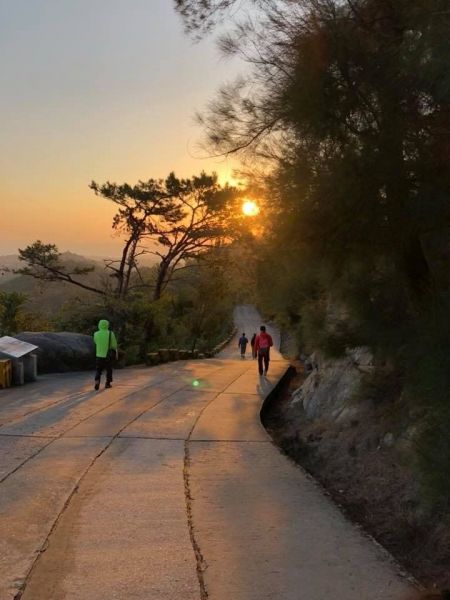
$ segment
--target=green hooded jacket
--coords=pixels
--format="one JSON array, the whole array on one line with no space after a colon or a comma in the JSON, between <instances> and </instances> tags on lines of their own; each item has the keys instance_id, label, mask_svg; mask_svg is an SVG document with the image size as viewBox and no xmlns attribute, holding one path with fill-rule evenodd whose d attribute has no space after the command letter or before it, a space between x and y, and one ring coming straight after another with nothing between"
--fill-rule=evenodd
<instances>
[{"instance_id":1,"label":"green hooded jacket","mask_svg":"<svg viewBox=\"0 0 450 600\"><path fill-rule=\"evenodd\" d=\"M96 348L96 357L101 358L106 358L108 353L108 348L116 350L117 348L117 341L114 332L109 332L109 321L105 319L101 319L98 324L98 330L94 333L93 337Z\"/></svg>"}]
</instances>

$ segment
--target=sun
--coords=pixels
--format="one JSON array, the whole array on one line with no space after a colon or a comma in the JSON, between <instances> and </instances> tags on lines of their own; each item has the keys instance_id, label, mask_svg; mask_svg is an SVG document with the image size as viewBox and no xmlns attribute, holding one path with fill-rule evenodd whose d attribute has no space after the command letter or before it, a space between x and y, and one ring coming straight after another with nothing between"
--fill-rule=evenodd
<instances>
[{"instance_id":1,"label":"sun","mask_svg":"<svg viewBox=\"0 0 450 600\"><path fill-rule=\"evenodd\" d=\"M247 200L243 202L242 207L242 211L244 215L249 216L256 216L260 211L259 207L258 206L255 202L250 200Z\"/></svg>"}]
</instances>

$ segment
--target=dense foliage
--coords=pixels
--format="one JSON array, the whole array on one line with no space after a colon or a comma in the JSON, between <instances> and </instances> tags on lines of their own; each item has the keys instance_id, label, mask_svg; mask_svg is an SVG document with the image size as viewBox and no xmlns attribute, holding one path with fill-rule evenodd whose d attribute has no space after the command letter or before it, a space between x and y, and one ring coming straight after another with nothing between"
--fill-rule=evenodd
<instances>
[{"instance_id":1,"label":"dense foliage","mask_svg":"<svg viewBox=\"0 0 450 600\"><path fill-rule=\"evenodd\" d=\"M60 252L56 246L37 241L18 252L24 267L14 270L16 274L31 277L41 282L67 286L79 290L80 296L77 302L72 299L58 311L52 313L52 328L91 333L100 318L108 318L117 332L128 365L142 360L149 351L159 347L181 347L192 349L209 350L229 333L232 326L232 292L225 282L226 248L243 233L242 221L236 207L241 192L227 185L221 186L215 174L209 175L202 173L189 179L179 179L172 173L165 179L151 179L132 185L107 182L103 184L90 183L94 193L118 206L111 228L124 240L122 254L118 260L105 260L104 270L80 257ZM18 322L10 316L12 309L5 307L3 320L11 324L11 331L18 330ZM145 266L141 259L147 255L153 256L153 266Z\"/></svg>"},{"instance_id":2,"label":"dense foliage","mask_svg":"<svg viewBox=\"0 0 450 600\"><path fill-rule=\"evenodd\" d=\"M44 315L31 312L25 308L27 297L26 295L18 292L14 292L0 291L0 337L6 335L12 336L19 331L27 330L27 331L50 330L52 327L50 322Z\"/></svg>"},{"instance_id":3,"label":"dense foliage","mask_svg":"<svg viewBox=\"0 0 450 600\"><path fill-rule=\"evenodd\" d=\"M410 404L419 405L424 410L423 430L416 440L423 481L444 506L449 504L450 426L450 195L450 13L446 0L270 0L246 3L259 6L252 18L235 25L235 30L220 39L224 52L240 55L251 65L248 76L222 89L202 117L209 145L216 152L244 151L250 159L262 159L270 166L266 182L266 231L259 255L259 298L264 309L297 330L301 347L311 350L319 348L335 355L349 346L366 345L372 348L380 366L395 370ZM177 3L189 27L201 32L202 22L210 23L234 3L185 1Z\"/></svg>"}]
</instances>

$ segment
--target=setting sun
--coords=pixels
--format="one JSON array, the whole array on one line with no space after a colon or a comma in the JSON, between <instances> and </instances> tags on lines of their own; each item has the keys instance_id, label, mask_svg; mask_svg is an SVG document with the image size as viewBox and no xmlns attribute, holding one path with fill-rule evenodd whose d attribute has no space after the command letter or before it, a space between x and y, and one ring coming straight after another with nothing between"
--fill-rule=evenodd
<instances>
[{"instance_id":1,"label":"setting sun","mask_svg":"<svg viewBox=\"0 0 450 600\"><path fill-rule=\"evenodd\" d=\"M258 214L260 210L258 206L255 202L250 200L247 200L243 202L242 207L242 211L244 215L249 216L254 216Z\"/></svg>"}]
</instances>

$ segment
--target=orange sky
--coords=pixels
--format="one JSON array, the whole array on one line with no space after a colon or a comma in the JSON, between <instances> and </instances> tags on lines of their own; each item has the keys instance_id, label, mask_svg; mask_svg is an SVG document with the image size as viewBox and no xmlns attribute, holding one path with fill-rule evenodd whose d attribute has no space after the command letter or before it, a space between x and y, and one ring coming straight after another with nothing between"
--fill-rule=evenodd
<instances>
[{"instance_id":1,"label":"orange sky","mask_svg":"<svg viewBox=\"0 0 450 600\"><path fill-rule=\"evenodd\" d=\"M212 39L195 45L182 33L182 27L168 0L134 0L132 7L118 0L79 1L76 7L53 0L30 0L26 8L9 3L8 11L0 7L0 76L7 92L1 95L2 135L0 141L0 254L11 254L37 239L57 244L62 251L67 250L88 255L109 256L116 255L121 243L112 236L111 221L114 209L107 201L95 196L88 187L91 180L135 183L139 179L163 177L173 170L180 176L189 176L202 170L217 171L222 181L231 178L233 162L223 159L202 160L197 144L202 132L193 124L193 113L205 105L220 84L233 78L239 70L238 65L220 60Z\"/></svg>"}]
</instances>

